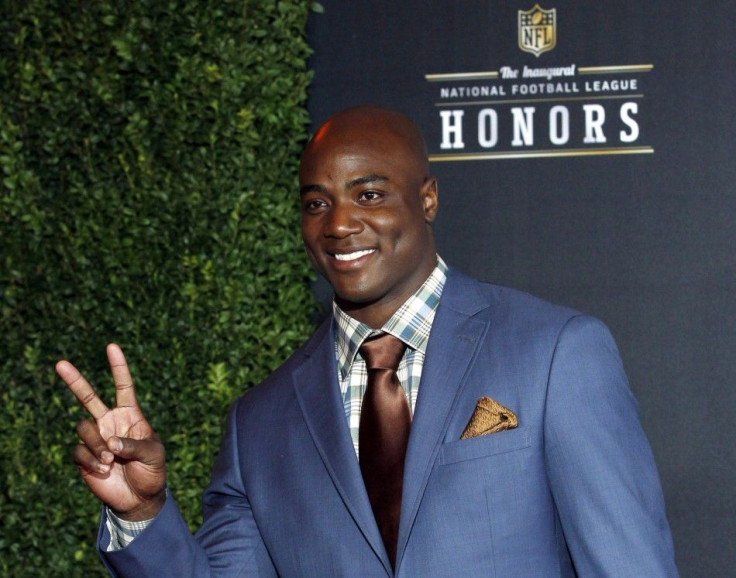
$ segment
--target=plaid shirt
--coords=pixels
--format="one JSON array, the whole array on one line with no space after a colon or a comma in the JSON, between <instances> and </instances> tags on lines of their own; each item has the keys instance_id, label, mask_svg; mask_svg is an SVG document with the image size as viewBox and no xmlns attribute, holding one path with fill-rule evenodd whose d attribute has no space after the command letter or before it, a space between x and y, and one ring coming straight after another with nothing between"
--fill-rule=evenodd
<instances>
[{"instance_id":1,"label":"plaid shirt","mask_svg":"<svg viewBox=\"0 0 736 578\"><path fill-rule=\"evenodd\" d=\"M333 302L333 312L336 325L336 351L339 381L346 415L355 451L358 453L358 436L361 405L367 382L367 372L365 363L358 350L367 338L380 333L389 333L407 344L407 348L398 368L397 375L407 396L412 413L415 407L430 330L446 279L447 266L439 256L437 265L427 280L393 315L380 330L374 330L350 317Z\"/></svg>"}]
</instances>

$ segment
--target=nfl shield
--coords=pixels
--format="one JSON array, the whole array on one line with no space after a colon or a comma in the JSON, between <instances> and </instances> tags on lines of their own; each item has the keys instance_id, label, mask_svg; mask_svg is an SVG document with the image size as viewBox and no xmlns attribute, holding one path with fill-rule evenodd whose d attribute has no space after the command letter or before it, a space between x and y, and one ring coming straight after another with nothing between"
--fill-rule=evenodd
<instances>
[{"instance_id":1,"label":"nfl shield","mask_svg":"<svg viewBox=\"0 0 736 578\"><path fill-rule=\"evenodd\" d=\"M518 11L518 40L519 48L523 51L529 52L538 57L542 53L552 50L556 45L556 9L545 10L535 3L534 7L527 11L521 10Z\"/></svg>"}]
</instances>

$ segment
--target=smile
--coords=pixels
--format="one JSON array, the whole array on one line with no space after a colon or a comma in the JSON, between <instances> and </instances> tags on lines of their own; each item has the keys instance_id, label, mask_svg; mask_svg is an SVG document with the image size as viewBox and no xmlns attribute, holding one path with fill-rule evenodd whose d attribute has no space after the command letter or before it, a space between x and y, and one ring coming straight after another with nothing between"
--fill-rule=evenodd
<instances>
[{"instance_id":1,"label":"smile","mask_svg":"<svg viewBox=\"0 0 736 578\"><path fill-rule=\"evenodd\" d=\"M339 254L337 253L333 256L339 261L351 261L356 260L360 258L375 252L375 249L371 249L367 250L364 250L347 253Z\"/></svg>"}]
</instances>

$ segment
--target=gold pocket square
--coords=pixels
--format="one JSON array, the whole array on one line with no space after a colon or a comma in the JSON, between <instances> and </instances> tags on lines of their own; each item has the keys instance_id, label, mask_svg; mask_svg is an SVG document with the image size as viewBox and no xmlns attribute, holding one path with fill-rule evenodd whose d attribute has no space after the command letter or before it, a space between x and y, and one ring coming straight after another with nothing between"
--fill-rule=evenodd
<instances>
[{"instance_id":1,"label":"gold pocket square","mask_svg":"<svg viewBox=\"0 0 736 578\"><path fill-rule=\"evenodd\" d=\"M462 440L474 437L495 433L506 430L516 428L518 425L517 417L514 412L489 397L480 397L474 411L460 439Z\"/></svg>"}]
</instances>

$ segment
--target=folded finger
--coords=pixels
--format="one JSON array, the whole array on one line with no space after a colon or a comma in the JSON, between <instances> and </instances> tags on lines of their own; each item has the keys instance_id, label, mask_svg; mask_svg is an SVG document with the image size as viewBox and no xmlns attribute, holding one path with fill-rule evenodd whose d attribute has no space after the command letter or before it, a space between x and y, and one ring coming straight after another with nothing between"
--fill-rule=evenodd
<instances>
[{"instance_id":1,"label":"folded finger","mask_svg":"<svg viewBox=\"0 0 736 578\"><path fill-rule=\"evenodd\" d=\"M91 414L93 418L98 419L108 412L108 408L97 395L91 386L79 371L70 363L66 361L59 361L56 366L57 373L65 383L86 410Z\"/></svg>"},{"instance_id":2,"label":"folded finger","mask_svg":"<svg viewBox=\"0 0 736 578\"><path fill-rule=\"evenodd\" d=\"M95 455L86 445L81 444L74 447L73 455L74 463L81 469L93 473L107 473L110 469L110 464L101 462Z\"/></svg>"},{"instance_id":3,"label":"folded finger","mask_svg":"<svg viewBox=\"0 0 736 578\"><path fill-rule=\"evenodd\" d=\"M77 433L81 441L95 457L98 460L102 463L109 464L114 460L114 455L109 449L107 443L103 438L96 423L89 420L81 420L76 427Z\"/></svg>"}]
</instances>

